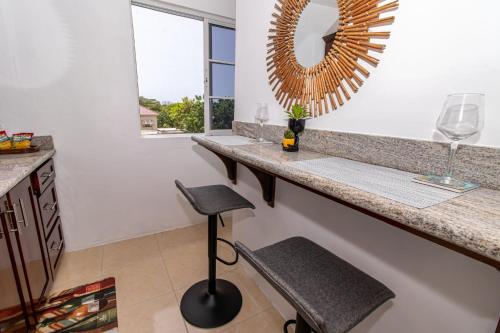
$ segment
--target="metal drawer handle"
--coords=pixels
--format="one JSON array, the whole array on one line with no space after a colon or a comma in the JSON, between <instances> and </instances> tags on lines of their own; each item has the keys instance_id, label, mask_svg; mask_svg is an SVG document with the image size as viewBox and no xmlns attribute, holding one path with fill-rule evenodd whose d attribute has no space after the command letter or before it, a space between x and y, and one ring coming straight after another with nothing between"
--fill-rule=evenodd
<instances>
[{"instance_id":1,"label":"metal drawer handle","mask_svg":"<svg viewBox=\"0 0 500 333\"><path fill-rule=\"evenodd\" d=\"M52 245L50 249L51 250L57 252L59 252L62 248L64 243L62 242L64 241L60 241L58 245L56 246Z\"/></svg>"},{"instance_id":2,"label":"metal drawer handle","mask_svg":"<svg viewBox=\"0 0 500 333\"><path fill-rule=\"evenodd\" d=\"M55 172L55 170L50 171L52 172L43 172L41 175L41 177L45 178L49 178L53 176Z\"/></svg>"},{"instance_id":3,"label":"metal drawer handle","mask_svg":"<svg viewBox=\"0 0 500 333\"><path fill-rule=\"evenodd\" d=\"M56 201L51 204L50 203L46 203L43 208L44 210L48 210L53 211L55 210L58 203L57 201Z\"/></svg>"},{"instance_id":4,"label":"metal drawer handle","mask_svg":"<svg viewBox=\"0 0 500 333\"><path fill-rule=\"evenodd\" d=\"M10 229L9 227L9 232L14 233L19 231L17 227L12 221L11 214L14 214L15 216L15 211L10 209L2 212L0 212L0 214L4 214L8 219L9 224L8 222Z\"/></svg>"},{"instance_id":5,"label":"metal drawer handle","mask_svg":"<svg viewBox=\"0 0 500 333\"><path fill-rule=\"evenodd\" d=\"M24 203L22 199L18 199L20 200L21 211L23 215L23 223L26 229L27 228L29 227L29 222L26 218L27 214L26 216L25 210Z\"/></svg>"},{"instance_id":6,"label":"metal drawer handle","mask_svg":"<svg viewBox=\"0 0 500 333\"><path fill-rule=\"evenodd\" d=\"M16 212L16 208L18 206L15 204L11 205L13 206L13 212L15 223L19 224L23 224L26 229L29 226L26 220L26 216L22 199L19 199L21 211L23 217L22 219L18 219Z\"/></svg>"}]
</instances>

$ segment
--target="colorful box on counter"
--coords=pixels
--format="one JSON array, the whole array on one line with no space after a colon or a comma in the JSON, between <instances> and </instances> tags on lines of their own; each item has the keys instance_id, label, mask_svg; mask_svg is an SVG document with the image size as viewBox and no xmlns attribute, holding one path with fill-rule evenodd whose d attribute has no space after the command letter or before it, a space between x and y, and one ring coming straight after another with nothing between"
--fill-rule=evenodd
<instances>
[{"instance_id":1,"label":"colorful box on counter","mask_svg":"<svg viewBox=\"0 0 500 333\"><path fill-rule=\"evenodd\" d=\"M31 143L33 135L33 133L18 133L14 134L11 138L8 136L6 131L0 131L0 150L22 149L26 149L31 147Z\"/></svg>"},{"instance_id":2,"label":"colorful box on counter","mask_svg":"<svg viewBox=\"0 0 500 333\"><path fill-rule=\"evenodd\" d=\"M30 148L33 135L33 133L17 133L12 136L12 148L15 149L23 149Z\"/></svg>"},{"instance_id":3,"label":"colorful box on counter","mask_svg":"<svg viewBox=\"0 0 500 333\"><path fill-rule=\"evenodd\" d=\"M8 136L6 132L7 131L0 131L0 150L7 150L12 148L12 144L11 140Z\"/></svg>"}]
</instances>

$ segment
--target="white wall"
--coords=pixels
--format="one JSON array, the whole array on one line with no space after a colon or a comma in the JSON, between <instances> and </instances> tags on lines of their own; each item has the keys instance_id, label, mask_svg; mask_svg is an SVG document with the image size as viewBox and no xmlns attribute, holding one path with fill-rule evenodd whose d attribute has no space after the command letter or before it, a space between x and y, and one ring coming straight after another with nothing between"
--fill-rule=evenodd
<instances>
[{"instance_id":1,"label":"white wall","mask_svg":"<svg viewBox=\"0 0 500 333\"><path fill-rule=\"evenodd\" d=\"M57 184L64 230L68 248L72 250L203 221L178 195L173 182L176 177L190 185L224 182L222 163L210 154L194 145L188 137L169 139L144 139L140 137L137 84L132 37L130 3L124 0L44 1L18 0L14 1L0 1L0 38L2 45L0 52L0 122L10 129L53 135L57 152L56 156ZM230 0L219 6L226 14L230 12ZM203 9L210 10L206 4Z\"/></svg>"},{"instance_id":2,"label":"white wall","mask_svg":"<svg viewBox=\"0 0 500 333\"><path fill-rule=\"evenodd\" d=\"M446 95L453 92L484 92L487 96L486 124L481 138L474 141L481 145L500 146L500 132L497 127L500 122L500 44L492 41L500 40L500 22L495 15L500 9L500 3L489 0L477 0L472 7L469 2L448 0L438 1L427 0L419 1L401 0L399 9L395 12L396 22L391 26L392 36L387 42L387 50L380 56L381 62L377 68L371 68L371 76L349 102L336 112L308 122L308 127L313 128L424 139L432 139L435 122L439 114ZM267 36L274 4L274 0L260 0L250 1L238 0L237 5L237 55L236 118L252 122L257 102L269 102L271 118L270 123L285 124L281 107L276 103L268 81L265 63Z\"/></svg>"},{"instance_id":3,"label":"white wall","mask_svg":"<svg viewBox=\"0 0 500 333\"><path fill-rule=\"evenodd\" d=\"M500 299L498 292L500 274L495 269L359 213L282 181L277 181L276 208L270 208L262 200L259 184L253 175L243 167L238 170L238 191L258 206L253 212L241 211L234 215L234 236L253 248L258 248L293 235L302 235L317 242L388 285L397 294L397 298L384 306L355 329L354 333L417 333L430 332L453 333L494 333L500 311ZM453 91L481 91L487 94L487 119L484 133L477 143L500 147L500 93L500 45L491 41L500 39L500 22L495 18L500 6L495 2L484 0L474 3L473 8L464 1L418 1L402 0L392 35L380 66L373 70L372 76L348 104L336 113L308 122L307 126L325 129L426 139L432 139L435 122L446 94ZM270 102L271 123L285 125L284 116L268 85L265 64L267 33L274 4L274 0L238 1L236 9L237 41L236 119L252 122L257 102ZM293 315L293 310L256 275L260 285L271 294L273 303L290 319Z\"/></svg>"}]
</instances>

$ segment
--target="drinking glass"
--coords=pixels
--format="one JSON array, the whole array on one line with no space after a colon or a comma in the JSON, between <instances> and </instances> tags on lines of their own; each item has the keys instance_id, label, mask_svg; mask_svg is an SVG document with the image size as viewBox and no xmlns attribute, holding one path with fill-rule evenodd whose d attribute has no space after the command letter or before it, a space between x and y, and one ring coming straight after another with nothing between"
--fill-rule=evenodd
<instances>
[{"instance_id":1,"label":"drinking glass","mask_svg":"<svg viewBox=\"0 0 500 333\"><path fill-rule=\"evenodd\" d=\"M466 183L460 180L453 178L453 163L456 153L458 147L459 141L466 139L480 132L484 123L484 116L485 98L484 94L469 93L463 94L454 94L448 95L442 111L436 123L437 129L451 141L449 158L448 159L447 170L444 176L437 178L440 184L455 187L463 187Z\"/></svg>"},{"instance_id":2,"label":"drinking glass","mask_svg":"<svg viewBox=\"0 0 500 333\"><path fill-rule=\"evenodd\" d=\"M257 142L261 143L265 141L263 137L263 130L264 122L266 122L269 120L269 116L267 103L258 103L255 118L258 123L258 125Z\"/></svg>"}]
</instances>

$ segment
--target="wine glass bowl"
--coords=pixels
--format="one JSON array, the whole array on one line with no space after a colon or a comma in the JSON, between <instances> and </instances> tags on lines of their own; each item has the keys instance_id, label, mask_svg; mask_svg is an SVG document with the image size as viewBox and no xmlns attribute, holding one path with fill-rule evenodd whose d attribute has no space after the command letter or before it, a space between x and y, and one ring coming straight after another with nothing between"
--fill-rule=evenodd
<instances>
[{"instance_id":1,"label":"wine glass bowl","mask_svg":"<svg viewBox=\"0 0 500 333\"><path fill-rule=\"evenodd\" d=\"M265 103L259 103L257 109L257 111L255 117L259 122L265 122L269 120L269 116L267 104Z\"/></svg>"},{"instance_id":2,"label":"wine glass bowl","mask_svg":"<svg viewBox=\"0 0 500 333\"><path fill-rule=\"evenodd\" d=\"M441 133L453 141L461 141L479 132L482 128L482 109L484 109L484 95L480 94L457 94L453 95L449 95L440 116L437 121L436 126Z\"/></svg>"},{"instance_id":3,"label":"wine glass bowl","mask_svg":"<svg viewBox=\"0 0 500 333\"><path fill-rule=\"evenodd\" d=\"M451 140L449 157L446 174L438 179L440 183L446 185L451 185L457 187L462 187L465 183L459 180L453 178L452 168L454 159L458 146L458 142L479 133L482 129L484 122L484 104L485 94L467 93L455 94L448 95L442 111L436 123L436 128L445 136Z\"/></svg>"},{"instance_id":4,"label":"wine glass bowl","mask_svg":"<svg viewBox=\"0 0 500 333\"><path fill-rule=\"evenodd\" d=\"M256 115L255 113L255 118L258 123L258 128L257 141L261 143L264 142L263 133L263 126L265 121L266 123L269 119L269 115L267 103L258 103L257 106Z\"/></svg>"}]
</instances>

